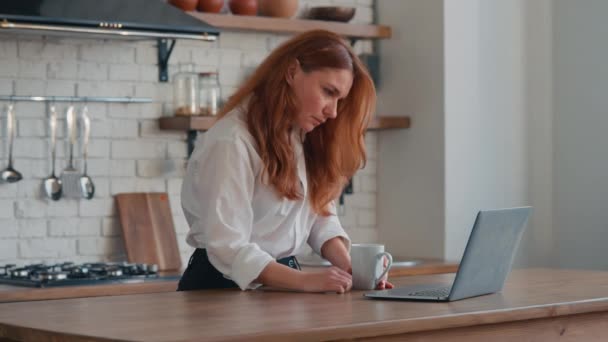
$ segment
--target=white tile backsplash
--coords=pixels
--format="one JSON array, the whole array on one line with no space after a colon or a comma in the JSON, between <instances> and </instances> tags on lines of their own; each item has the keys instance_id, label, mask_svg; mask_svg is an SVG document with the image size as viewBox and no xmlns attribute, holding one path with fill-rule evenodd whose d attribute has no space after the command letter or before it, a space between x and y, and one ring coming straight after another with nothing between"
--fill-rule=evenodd
<instances>
[{"instance_id":1,"label":"white tile backsplash","mask_svg":"<svg viewBox=\"0 0 608 342\"><path fill-rule=\"evenodd\" d=\"M96 185L96 196L91 200L65 199L55 202L45 198L41 186L43 179L50 174L48 127L44 103L20 102L16 104L18 127L15 143L15 166L26 177L17 184L0 184L0 264L11 262L26 263L45 261L120 261L126 258L119 220L117 216L113 195L124 192L169 192L174 223L183 260L187 262L191 249L184 241L188 228L179 203L179 195L187 157L186 132L158 130L158 117L170 115L173 88L171 83L158 83L157 50L155 41L128 42L122 41L35 36L0 35L0 95L128 96L151 97L156 103L144 104L120 104L88 103L92 126L88 170ZM227 99L272 49L290 37L286 34L225 31L216 43L178 41L170 60L170 76L177 72L180 63L193 63L198 71L219 71L223 100ZM376 166L377 132L366 135L369 163L354 179L355 194L346 196L345 212L340 219L356 242L376 240ZM370 23L373 16L373 0L301 0L299 13L303 14L307 7L336 4L357 6L356 21ZM66 103L58 103L58 137L56 174L60 174L66 163L67 150L65 120ZM3 114L6 103L0 102L0 167L5 168L7 157ZM355 51L371 51L373 45L368 41L358 41ZM76 164L81 167L81 150L79 146L76 150ZM78 111L83 103L76 103Z\"/></svg>"}]
</instances>

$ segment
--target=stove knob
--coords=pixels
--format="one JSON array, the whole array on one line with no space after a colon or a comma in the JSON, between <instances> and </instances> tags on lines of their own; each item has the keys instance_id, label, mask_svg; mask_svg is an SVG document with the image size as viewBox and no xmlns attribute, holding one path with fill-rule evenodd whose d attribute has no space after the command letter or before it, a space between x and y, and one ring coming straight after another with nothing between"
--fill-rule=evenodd
<instances>
[{"instance_id":1,"label":"stove knob","mask_svg":"<svg viewBox=\"0 0 608 342\"><path fill-rule=\"evenodd\" d=\"M108 270L108 275L114 277L118 277L123 275L123 271L119 269L110 269L112 270Z\"/></svg>"},{"instance_id":2,"label":"stove knob","mask_svg":"<svg viewBox=\"0 0 608 342\"><path fill-rule=\"evenodd\" d=\"M24 268L19 268L21 269L15 269L11 271L12 278L13 277L20 278L24 278L29 276L30 271Z\"/></svg>"},{"instance_id":3,"label":"stove knob","mask_svg":"<svg viewBox=\"0 0 608 342\"><path fill-rule=\"evenodd\" d=\"M58 272L51 274L51 279L56 280L63 280L67 279L67 273L63 272Z\"/></svg>"}]
</instances>

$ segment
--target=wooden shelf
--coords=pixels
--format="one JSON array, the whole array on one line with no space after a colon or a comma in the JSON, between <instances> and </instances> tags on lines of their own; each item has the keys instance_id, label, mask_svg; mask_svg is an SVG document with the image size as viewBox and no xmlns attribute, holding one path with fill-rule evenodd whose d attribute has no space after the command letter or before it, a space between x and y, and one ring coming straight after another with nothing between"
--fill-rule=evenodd
<instances>
[{"instance_id":1,"label":"wooden shelf","mask_svg":"<svg viewBox=\"0 0 608 342\"><path fill-rule=\"evenodd\" d=\"M190 15L206 22L213 26L226 30L234 30L255 31L281 33L299 33L314 29L323 29L331 31L350 38L373 39L391 38L392 33L390 26L359 24L354 24L315 20L297 19L274 18L255 16L245 16L226 14L216 14L196 12L186 12Z\"/></svg>"},{"instance_id":2,"label":"wooden shelf","mask_svg":"<svg viewBox=\"0 0 608 342\"><path fill-rule=\"evenodd\" d=\"M172 130L195 131L204 131L210 128L215 123L216 119L215 117L205 116L175 116L173 117L163 117L159 119L159 126L161 130ZM369 127L370 130L401 129L410 128L410 117L398 117L378 116L373 119Z\"/></svg>"},{"instance_id":3,"label":"wooden shelf","mask_svg":"<svg viewBox=\"0 0 608 342\"><path fill-rule=\"evenodd\" d=\"M372 121L368 127L368 129L373 130L400 129L405 129L410 128L410 117L381 116L377 116L372 119Z\"/></svg>"}]
</instances>

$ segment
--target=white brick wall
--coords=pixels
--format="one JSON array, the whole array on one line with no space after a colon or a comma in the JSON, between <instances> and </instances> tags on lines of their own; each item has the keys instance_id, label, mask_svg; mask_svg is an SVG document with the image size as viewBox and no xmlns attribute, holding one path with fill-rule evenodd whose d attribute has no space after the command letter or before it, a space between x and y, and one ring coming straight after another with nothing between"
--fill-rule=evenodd
<instances>
[{"instance_id":1,"label":"white brick wall","mask_svg":"<svg viewBox=\"0 0 608 342\"><path fill-rule=\"evenodd\" d=\"M18 244L19 250L19 257L28 259L31 258L53 258L68 257L76 254L76 241L72 239L65 239L46 237L48 238L25 239L21 239Z\"/></svg>"},{"instance_id":2,"label":"white brick wall","mask_svg":"<svg viewBox=\"0 0 608 342\"><path fill-rule=\"evenodd\" d=\"M0 65L0 76L4 77L5 78L13 78L17 76L18 68L18 60L8 57L10 58L3 59L3 61Z\"/></svg>"},{"instance_id":3,"label":"white brick wall","mask_svg":"<svg viewBox=\"0 0 608 342\"><path fill-rule=\"evenodd\" d=\"M0 91L4 94L12 94L13 92L13 86L14 82L13 79L0 77ZM2 67L0 67L0 72L1 74ZM0 135L0 136L5 133L3 131Z\"/></svg>"},{"instance_id":4,"label":"white brick wall","mask_svg":"<svg viewBox=\"0 0 608 342\"><path fill-rule=\"evenodd\" d=\"M19 221L19 237L24 238L45 238L47 235L47 221L44 219L37 219L35 220L23 220Z\"/></svg>"},{"instance_id":5,"label":"white brick wall","mask_svg":"<svg viewBox=\"0 0 608 342\"><path fill-rule=\"evenodd\" d=\"M102 221L102 236L113 237L117 237L121 235L121 231L120 224L119 220L116 218L104 218Z\"/></svg>"},{"instance_id":6,"label":"white brick wall","mask_svg":"<svg viewBox=\"0 0 608 342\"><path fill-rule=\"evenodd\" d=\"M179 203L179 195L186 162L186 132L159 131L157 118L170 114L173 89L171 83L158 83L157 52L154 41L128 42L122 41L1 35L0 40L0 95L7 95L126 96L152 97L156 102L151 104L118 104L88 103L92 125L89 171L96 185L96 194L93 200L62 199L56 203L45 198L41 189L42 180L50 174L48 130L44 103L17 102L17 131L14 150L15 166L26 177L17 184L0 184L0 264L16 262L21 264L44 261L120 261L126 258L113 195L124 192L168 192L180 249L185 265L192 250L184 241L188 228ZM198 71L218 70L224 99L228 97L245 77L278 45L291 36L282 34L223 32L218 42L210 43L187 41L178 41L171 57L169 68L171 75L177 72L179 63L194 63ZM369 164L354 177L355 194L346 197L346 210L340 219L355 242L376 240L376 161L377 133L369 133L367 139ZM373 16L373 0L301 0L299 14L303 14L308 7L333 4L358 6L354 22L369 23ZM66 166L67 144L65 138L65 110L68 104L59 103L57 173ZM0 128L0 167L5 167L7 157L5 132ZM358 53L372 50L370 41L359 41L354 48ZM4 128L4 116L0 120L0 127ZM77 147L76 156L80 158L81 149ZM2 110L6 103L0 103Z\"/></svg>"},{"instance_id":7,"label":"white brick wall","mask_svg":"<svg viewBox=\"0 0 608 342\"><path fill-rule=\"evenodd\" d=\"M3 229L0 229L0 239L14 238L18 237L19 229L19 225L20 221L16 220L10 219L0 219L0 225Z\"/></svg>"},{"instance_id":8,"label":"white brick wall","mask_svg":"<svg viewBox=\"0 0 608 342\"><path fill-rule=\"evenodd\" d=\"M14 216L14 201L12 200L0 200L0 218L13 218Z\"/></svg>"},{"instance_id":9,"label":"white brick wall","mask_svg":"<svg viewBox=\"0 0 608 342\"><path fill-rule=\"evenodd\" d=\"M0 41L0 58L5 59L9 59L16 58L17 54L17 45L16 41Z\"/></svg>"},{"instance_id":10,"label":"white brick wall","mask_svg":"<svg viewBox=\"0 0 608 342\"><path fill-rule=\"evenodd\" d=\"M19 240L11 239L2 239L4 240L0 240L0 259L5 260L7 260L7 262L12 262L12 261L17 259L18 258L17 247Z\"/></svg>"}]
</instances>

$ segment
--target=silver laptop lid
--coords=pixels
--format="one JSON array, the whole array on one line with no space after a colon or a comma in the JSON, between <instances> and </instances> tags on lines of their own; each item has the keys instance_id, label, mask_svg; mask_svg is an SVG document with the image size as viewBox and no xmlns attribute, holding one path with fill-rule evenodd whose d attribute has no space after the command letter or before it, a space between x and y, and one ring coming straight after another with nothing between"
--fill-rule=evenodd
<instances>
[{"instance_id":1,"label":"silver laptop lid","mask_svg":"<svg viewBox=\"0 0 608 342\"><path fill-rule=\"evenodd\" d=\"M500 291L511 269L518 244L523 234L532 208L528 207L480 211L477 216L455 279L448 300L456 300Z\"/></svg>"}]
</instances>

